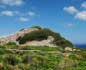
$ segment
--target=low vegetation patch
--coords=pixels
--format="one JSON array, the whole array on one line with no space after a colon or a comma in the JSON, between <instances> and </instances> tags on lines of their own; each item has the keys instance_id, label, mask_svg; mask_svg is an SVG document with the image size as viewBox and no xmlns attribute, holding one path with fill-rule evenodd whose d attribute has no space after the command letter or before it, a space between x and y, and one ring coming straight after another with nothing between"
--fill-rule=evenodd
<instances>
[{"instance_id":1,"label":"low vegetation patch","mask_svg":"<svg viewBox=\"0 0 86 70\"><path fill-rule=\"evenodd\" d=\"M69 51L71 52L64 51L64 49L60 47L60 48L55 47L51 48L53 47L43 46L44 47L38 46L19 46L14 48L10 48L15 44L13 43L9 43L11 44L8 44L2 47L0 47L0 70L85 70L86 68L86 50L74 48L77 50L75 51ZM40 51L37 51L38 50Z\"/></svg>"}]
</instances>

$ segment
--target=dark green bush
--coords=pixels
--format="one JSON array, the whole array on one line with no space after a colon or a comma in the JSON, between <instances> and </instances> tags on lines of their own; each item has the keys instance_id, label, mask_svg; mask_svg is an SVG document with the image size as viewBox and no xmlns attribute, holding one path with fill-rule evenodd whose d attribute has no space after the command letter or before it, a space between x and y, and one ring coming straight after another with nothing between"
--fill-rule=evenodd
<instances>
[{"instance_id":1,"label":"dark green bush","mask_svg":"<svg viewBox=\"0 0 86 70\"><path fill-rule=\"evenodd\" d=\"M17 63L18 65L18 58L17 60L16 56L12 55L8 55L3 58L4 63L8 63L7 64L15 66Z\"/></svg>"},{"instance_id":2,"label":"dark green bush","mask_svg":"<svg viewBox=\"0 0 86 70\"><path fill-rule=\"evenodd\" d=\"M34 26L31 28L36 28L40 30L43 29L39 26Z\"/></svg>"},{"instance_id":3,"label":"dark green bush","mask_svg":"<svg viewBox=\"0 0 86 70\"><path fill-rule=\"evenodd\" d=\"M1 48L0 49L0 55L5 53L5 49Z\"/></svg>"},{"instance_id":4,"label":"dark green bush","mask_svg":"<svg viewBox=\"0 0 86 70\"><path fill-rule=\"evenodd\" d=\"M7 45L16 45L16 43L14 42L11 42L7 43Z\"/></svg>"},{"instance_id":5,"label":"dark green bush","mask_svg":"<svg viewBox=\"0 0 86 70\"><path fill-rule=\"evenodd\" d=\"M23 57L23 59L22 63L27 64L31 62L32 60L30 56L26 55Z\"/></svg>"},{"instance_id":6,"label":"dark green bush","mask_svg":"<svg viewBox=\"0 0 86 70\"><path fill-rule=\"evenodd\" d=\"M10 42L6 44L6 48L17 48L18 47L15 42Z\"/></svg>"}]
</instances>

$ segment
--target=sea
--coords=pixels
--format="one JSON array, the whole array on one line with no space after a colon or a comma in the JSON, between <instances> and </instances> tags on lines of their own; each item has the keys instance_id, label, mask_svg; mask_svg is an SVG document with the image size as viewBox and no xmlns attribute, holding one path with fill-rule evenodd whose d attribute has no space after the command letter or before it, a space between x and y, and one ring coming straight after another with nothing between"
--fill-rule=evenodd
<instances>
[{"instance_id":1,"label":"sea","mask_svg":"<svg viewBox=\"0 0 86 70\"><path fill-rule=\"evenodd\" d=\"M79 44L81 45L77 44L79 45L74 45L78 48L85 48L86 50L86 44Z\"/></svg>"}]
</instances>

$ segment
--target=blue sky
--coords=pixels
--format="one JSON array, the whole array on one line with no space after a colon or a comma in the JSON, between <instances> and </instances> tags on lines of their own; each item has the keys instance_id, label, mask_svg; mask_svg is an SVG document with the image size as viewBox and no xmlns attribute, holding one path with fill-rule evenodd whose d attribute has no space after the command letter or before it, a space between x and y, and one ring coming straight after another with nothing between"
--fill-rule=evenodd
<instances>
[{"instance_id":1,"label":"blue sky","mask_svg":"<svg viewBox=\"0 0 86 70\"><path fill-rule=\"evenodd\" d=\"M5 36L15 32L23 28L26 28L36 25L36 26L47 27L51 29L56 32L58 32L64 37L72 42L72 43L77 44L86 44L86 30L85 32L86 28L86 0L0 0L0 36Z\"/></svg>"}]
</instances>

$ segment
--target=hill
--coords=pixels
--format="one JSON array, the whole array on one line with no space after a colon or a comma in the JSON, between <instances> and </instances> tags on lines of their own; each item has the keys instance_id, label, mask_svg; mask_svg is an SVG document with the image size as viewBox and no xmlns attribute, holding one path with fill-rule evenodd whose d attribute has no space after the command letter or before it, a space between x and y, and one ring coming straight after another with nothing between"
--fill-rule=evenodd
<instances>
[{"instance_id":1,"label":"hill","mask_svg":"<svg viewBox=\"0 0 86 70\"><path fill-rule=\"evenodd\" d=\"M86 49L81 49L73 47L73 45L69 41L62 37L61 36L60 34L52 31L52 30L45 28L41 28L37 26L36 27L32 27L28 29L27 27L27 29L23 29L13 34L8 36L9 37L0 38L1 43L0 50L0 70L85 70L86 68Z\"/></svg>"},{"instance_id":2,"label":"hill","mask_svg":"<svg viewBox=\"0 0 86 70\"><path fill-rule=\"evenodd\" d=\"M0 39L0 44L3 45L7 44L11 42L13 42L17 44L17 45L26 46L47 46L54 47L58 46L65 47L73 47L72 43L64 38L58 33L54 32L51 30L47 28L42 28L38 26L35 26L30 28L24 29L23 29L13 34L8 36L9 37L1 38Z\"/></svg>"}]
</instances>

